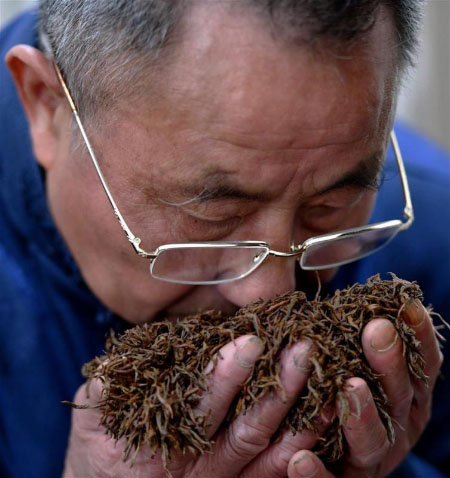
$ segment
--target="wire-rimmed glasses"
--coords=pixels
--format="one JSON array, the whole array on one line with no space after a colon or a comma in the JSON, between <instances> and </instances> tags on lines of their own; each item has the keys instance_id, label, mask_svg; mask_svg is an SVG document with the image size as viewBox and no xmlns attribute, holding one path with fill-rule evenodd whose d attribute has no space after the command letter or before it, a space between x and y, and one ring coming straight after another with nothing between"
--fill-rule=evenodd
<instances>
[{"instance_id":1,"label":"wire-rimmed glasses","mask_svg":"<svg viewBox=\"0 0 450 478\"><path fill-rule=\"evenodd\" d=\"M355 261L375 252L386 245L401 231L410 227L414 219L413 208L405 168L395 133L393 130L390 137L401 179L405 205L403 213L406 222L397 219L349 229L310 238L297 245L292 245L289 252L273 251L265 241L214 241L168 244L160 246L152 252L148 252L141 248L141 239L133 234L119 210L103 175L71 95L57 65L53 62L58 77L103 188L122 228L137 254L150 261L150 273L155 279L182 284L205 285L229 282L244 278L253 272L270 256L282 258L297 258L302 269L307 270L316 270L329 269Z\"/></svg>"}]
</instances>

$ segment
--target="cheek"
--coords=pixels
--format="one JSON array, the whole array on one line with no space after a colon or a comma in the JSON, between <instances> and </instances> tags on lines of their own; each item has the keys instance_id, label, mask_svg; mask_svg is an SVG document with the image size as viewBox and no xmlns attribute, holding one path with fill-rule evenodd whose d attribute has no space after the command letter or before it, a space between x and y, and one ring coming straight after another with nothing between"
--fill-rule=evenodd
<instances>
[{"instance_id":1,"label":"cheek","mask_svg":"<svg viewBox=\"0 0 450 478\"><path fill-rule=\"evenodd\" d=\"M93 166L81 146L74 154L69 155L70 145L69 140L61 144L57 162L48 170L46 181L48 200L55 224L63 237L89 288L109 309L133 323L143 323L154 319L179 304L177 312L182 313L186 307L184 303L192 294L192 287L167 283L152 278L149 269L149 261L136 255L117 220ZM109 186L121 212L133 233L142 239L141 245L144 250L150 252L160 245L180 241L180 233L176 217L165 208L159 207L147 201L144 208L142 198L136 197L122 181L118 183L111 179ZM196 311L198 307L198 303L192 305L192 311Z\"/></svg>"}]
</instances>

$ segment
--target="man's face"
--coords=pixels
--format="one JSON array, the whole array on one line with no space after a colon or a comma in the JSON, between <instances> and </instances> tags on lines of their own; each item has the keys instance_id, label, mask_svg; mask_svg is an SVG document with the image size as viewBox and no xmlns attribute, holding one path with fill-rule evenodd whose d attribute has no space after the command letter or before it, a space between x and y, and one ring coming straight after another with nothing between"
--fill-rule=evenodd
<instances>
[{"instance_id":1,"label":"man's face","mask_svg":"<svg viewBox=\"0 0 450 478\"><path fill-rule=\"evenodd\" d=\"M364 46L332 51L330 45L298 46L273 35L267 23L254 16L228 14L214 4L197 6L186 17L176 54L162 74L165 86L146 100L144 89L140 102L121 101L111 112L99 116L98 122L86 127L111 191L132 231L142 239L141 246L149 252L166 243L213 240L259 240L267 242L273 250L286 251L309 237L364 224L369 218L375 193L369 186L377 178L377 161L383 158L392 121L395 49L391 46L392 26L386 12L379 17ZM64 106L60 139L56 145L58 158L47 172L48 197L54 218L92 291L111 309L133 323L142 323L161 315L176 316L216 307L228 312L251 301L289 291L295 288L295 261L270 257L255 273L239 281L213 286L186 286L159 281L150 277L148 261L137 256L120 228L83 146L75 146L70 134L70 110Z\"/></svg>"}]
</instances>

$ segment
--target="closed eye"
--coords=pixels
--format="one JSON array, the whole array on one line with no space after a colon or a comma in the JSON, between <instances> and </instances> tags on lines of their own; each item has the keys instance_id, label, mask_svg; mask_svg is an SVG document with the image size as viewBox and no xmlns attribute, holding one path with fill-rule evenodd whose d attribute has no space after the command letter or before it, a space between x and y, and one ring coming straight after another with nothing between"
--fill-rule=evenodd
<instances>
[{"instance_id":1,"label":"closed eye","mask_svg":"<svg viewBox=\"0 0 450 478\"><path fill-rule=\"evenodd\" d=\"M206 240L210 241L223 239L232 233L243 222L243 217L237 216L222 218L215 217L213 218L190 214L182 212L178 222L180 230L185 237L190 241L201 241Z\"/></svg>"},{"instance_id":2,"label":"closed eye","mask_svg":"<svg viewBox=\"0 0 450 478\"><path fill-rule=\"evenodd\" d=\"M356 212L368 207L370 196L375 195L375 191L368 189L363 189L355 187L347 188L340 191L333 191L305 206L300 213L300 219L303 226L311 230L318 232L328 232L341 229L345 223L351 222Z\"/></svg>"}]
</instances>

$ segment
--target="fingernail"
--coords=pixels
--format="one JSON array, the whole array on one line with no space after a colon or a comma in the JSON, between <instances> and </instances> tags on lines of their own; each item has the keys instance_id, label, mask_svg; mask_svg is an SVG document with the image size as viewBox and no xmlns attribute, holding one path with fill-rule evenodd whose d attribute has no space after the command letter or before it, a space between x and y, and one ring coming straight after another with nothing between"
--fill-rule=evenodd
<instances>
[{"instance_id":1,"label":"fingernail","mask_svg":"<svg viewBox=\"0 0 450 478\"><path fill-rule=\"evenodd\" d=\"M306 478L313 478L316 474L318 468L316 464L313 459L308 455L310 454L305 453L298 458L294 463L295 470L299 473L301 477Z\"/></svg>"},{"instance_id":2,"label":"fingernail","mask_svg":"<svg viewBox=\"0 0 450 478\"><path fill-rule=\"evenodd\" d=\"M257 337L251 337L242 345L238 348L234 354L234 357L241 367L246 368L252 368L256 360L260 355L264 348L262 341Z\"/></svg>"},{"instance_id":3,"label":"fingernail","mask_svg":"<svg viewBox=\"0 0 450 478\"><path fill-rule=\"evenodd\" d=\"M425 319L426 311L421 301L417 299L405 305L404 312L403 316L406 322L413 328L417 328L421 326Z\"/></svg>"},{"instance_id":4,"label":"fingernail","mask_svg":"<svg viewBox=\"0 0 450 478\"><path fill-rule=\"evenodd\" d=\"M311 368L311 364L309 360L309 352L311 349L312 344L308 341L303 341L295 344L296 351L293 357L293 363L296 370L300 372L308 372Z\"/></svg>"},{"instance_id":5,"label":"fingernail","mask_svg":"<svg viewBox=\"0 0 450 478\"><path fill-rule=\"evenodd\" d=\"M375 330L373 336L371 340L371 346L375 351L380 352L385 352L393 348L397 341L398 340L398 336L397 332L391 323L386 321L384 321L378 325Z\"/></svg>"},{"instance_id":6,"label":"fingernail","mask_svg":"<svg viewBox=\"0 0 450 478\"><path fill-rule=\"evenodd\" d=\"M362 413L368 405L370 401L370 395L365 387L361 386L357 387L352 386L348 387L346 396L347 396L349 403L350 411L351 415L359 420Z\"/></svg>"}]
</instances>

